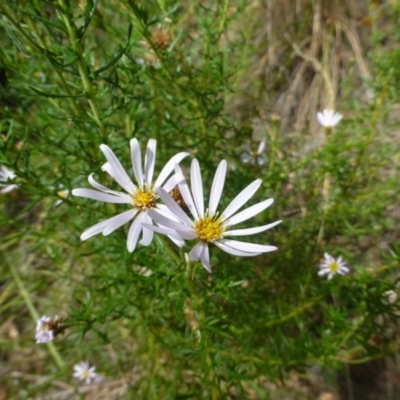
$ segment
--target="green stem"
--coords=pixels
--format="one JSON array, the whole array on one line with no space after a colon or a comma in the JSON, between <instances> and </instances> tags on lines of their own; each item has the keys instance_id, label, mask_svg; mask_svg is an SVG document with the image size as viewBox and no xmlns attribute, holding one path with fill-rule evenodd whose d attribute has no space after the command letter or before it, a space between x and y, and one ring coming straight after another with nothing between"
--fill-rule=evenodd
<instances>
[{"instance_id":1,"label":"green stem","mask_svg":"<svg viewBox=\"0 0 400 400\"><path fill-rule=\"evenodd\" d=\"M206 324L206 314L203 307L204 301L204 296L200 296L198 295L194 279L190 279L189 274L190 262L184 259L183 254L182 255L183 261L186 265L187 274L186 275L186 284L193 300L192 304L197 315L198 319L197 336L199 339L203 350L202 355L203 353L204 370L205 374L204 378L207 384L211 389L211 399L216 400L220 399L220 395L219 386L217 382L217 377L215 371L215 365L213 356L210 350L209 333L206 328L202 329Z\"/></svg>"},{"instance_id":2,"label":"green stem","mask_svg":"<svg viewBox=\"0 0 400 400\"><path fill-rule=\"evenodd\" d=\"M297 308L290 313L280 318L270 321L267 322L263 325L266 327L270 327L275 325L279 325L289 320L302 313L313 306L321 301L321 300L322 299L318 298Z\"/></svg>"},{"instance_id":3,"label":"green stem","mask_svg":"<svg viewBox=\"0 0 400 400\"><path fill-rule=\"evenodd\" d=\"M230 3L230 0L225 0L223 7L222 13L222 17L219 24L216 42L218 43L221 37L226 25L227 15Z\"/></svg>"},{"instance_id":4,"label":"green stem","mask_svg":"<svg viewBox=\"0 0 400 400\"><path fill-rule=\"evenodd\" d=\"M33 319L36 321L39 319L39 315L33 304L28 291L25 286L16 269L12 263L8 263L12 275L27 306ZM46 344L58 367L61 369L65 367L64 361L62 359L53 342L47 342ZM4 261L4 254L3 259Z\"/></svg>"}]
</instances>

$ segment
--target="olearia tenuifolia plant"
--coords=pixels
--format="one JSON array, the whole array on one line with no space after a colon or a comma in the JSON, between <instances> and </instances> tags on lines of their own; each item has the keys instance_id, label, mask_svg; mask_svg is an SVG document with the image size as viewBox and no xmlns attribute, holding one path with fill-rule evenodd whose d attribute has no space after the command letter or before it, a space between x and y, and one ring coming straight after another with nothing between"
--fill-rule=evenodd
<instances>
[{"instance_id":1,"label":"olearia tenuifolia plant","mask_svg":"<svg viewBox=\"0 0 400 400\"><path fill-rule=\"evenodd\" d=\"M337 28L325 32L316 51L307 52L310 28L319 16L310 2L300 1L298 14L279 13L282 1L268 2L270 20L266 31L261 4L248 1L152 2L98 0L78 1L0 1L0 262L1 355L6 361L0 379L0 398L35 398L98 397L154 400L184 398L219 399L288 397L283 387L319 368L330 377L335 369L351 383L353 363L361 367L399 351L396 323L400 314L398 275L400 252L398 244L398 189L400 165L393 115L400 94L399 55L371 39L367 62L373 66L374 80L350 76L357 68L342 68L347 59L359 61ZM254 43L267 43L270 54L283 61L277 74L265 60L265 49ZM339 71L331 72L336 50L341 52ZM250 137L269 138L244 149ZM321 15L330 15L334 6L323 3ZM290 45L279 29L289 25ZM367 103L356 94L368 89ZM314 91L332 77L333 85ZM313 54L317 60L301 59L300 54ZM304 86L297 78L305 65ZM332 392L342 384L330 381ZM269 115L273 109L279 111L279 118ZM343 111L345 119L332 108Z\"/></svg>"}]
</instances>

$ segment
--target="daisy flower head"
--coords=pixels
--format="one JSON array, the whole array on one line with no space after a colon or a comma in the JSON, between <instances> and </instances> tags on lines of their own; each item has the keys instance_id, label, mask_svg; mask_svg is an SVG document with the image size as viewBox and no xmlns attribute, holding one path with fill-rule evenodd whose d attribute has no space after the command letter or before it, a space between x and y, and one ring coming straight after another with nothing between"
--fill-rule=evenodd
<instances>
[{"instance_id":1,"label":"daisy flower head","mask_svg":"<svg viewBox=\"0 0 400 400\"><path fill-rule=\"evenodd\" d=\"M149 215L148 211L155 208L162 210L165 214L169 213L163 205L156 203L159 197L156 191L157 187L162 186L168 191L172 190L180 180L184 179L182 174L175 173L170 177L175 165L190 154L185 152L180 152L169 160L153 184L153 179L156 151L156 140L152 139L148 141L144 164L144 171L142 167L142 160L139 142L135 138L130 141L131 158L133 171L136 181L135 185L112 150L107 145L103 144L99 147L108 161L102 167L124 190L124 192L112 190L96 181L93 177L93 173L88 177L88 181L96 190L84 188L79 188L72 190L72 195L109 203L122 204L128 204L130 209L98 223L81 233L81 240L85 240L100 233L107 236L129 221L134 220L128 231L127 246L129 252L133 252L138 242L140 234L142 234L141 245L148 246L153 240L153 231L143 226L144 223L152 226L152 220ZM181 240L175 233L169 237L176 242Z\"/></svg>"},{"instance_id":2,"label":"daisy flower head","mask_svg":"<svg viewBox=\"0 0 400 400\"><path fill-rule=\"evenodd\" d=\"M4 166L0 166L0 193L4 194L10 192L18 187L18 185L16 184L9 184L8 182L9 180L13 180L17 177L15 173L6 167Z\"/></svg>"},{"instance_id":3,"label":"daisy flower head","mask_svg":"<svg viewBox=\"0 0 400 400\"><path fill-rule=\"evenodd\" d=\"M332 279L336 274L345 275L349 273L349 269L346 265L341 256L336 259L331 256L327 253L324 253L324 259L319 266L320 270L317 275L321 276L328 275L328 280Z\"/></svg>"},{"instance_id":4,"label":"daisy flower head","mask_svg":"<svg viewBox=\"0 0 400 400\"><path fill-rule=\"evenodd\" d=\"M90 367L89 361L88 363L86 360L74 365L74 371L73 377L74 377L80 380L85 381L86 384L90 384L93 381L100 381L101 377L95 372L96 368L95 366Z\"/></svg>"},{"instance_id":5,"label":"daisy flower head","mask_svg":"<svg viewBox=\"0 0 400 400\"><path fill-rule=\"evenodd\" d=\"M261 185L261 180L257 179L236 196L222 212L217 211L225 182L227 167L226 160L221 161L215 174L211 189L209 204L207 209L204 208L203 184L198 160L193 159L190 172L191 182L191 191L186 181L182 181L178 184L180 191L193 218L189 217L167 192L163 187L158 188L158 192L165 204L175 216L175 220L169 219L156 210L149 211L152 218L162 226L158 227L148 227L161 234L170 234L174 231L180 235L184 240L197 240L196 244L189 253L189 258L194 261L201 261L206 270L211 273L211 267L209 251L209 245L213 244L228 253L237 256L249 257L276 250L274 246L256 244L229 239L230 236L240 236L256 234L267 230L277 225L280 221L254 228L230 230L232 226L247 220L263 211L273 203L273 199L268 199L254 205L240 212L236 213L254 194ZM176 165L176 171L181 173L180 167Z\"/></svg>"},{"instance_id":6,"label":"daisy flower head","mask_svg":"<svg viewBox=\"0 0 400 400\"><path fill-rule=\"evenodd\" d=\"M41 317L37 322L35 338L36 338L36 343L44 343L52 341L57 333L60 333L62 329L60 325L63 321L56 315L53 319L49 317L45 316Z\"/></svg>"},{"instance_id":7,"label":"daisy flower head","mask_svg":"<svg viewBox=\"0 0 400 400\"><path fill-rule=\"evenodd\" d=\"M252 150L248 144L243 144L242 147L245 151L245 152L241 154L241 158L244 163L246 163L262 165L265 163L265 159L262 154L264 153L266 145L266 138L263 138L259 145L257 151Z\"/></svg>"},{"instance_id":8,"label":"daisy flower head","mask_svg":"<svg viewBox=\"0 0 400 400\"><path fill-rule=\"evenodd\" d=\"M320 124L324 127L328 129L331 129L338 124L343 117L343 115L331 109L325 109L321 112L317 112L317 119Z\"/></svg>"}]
</instances>

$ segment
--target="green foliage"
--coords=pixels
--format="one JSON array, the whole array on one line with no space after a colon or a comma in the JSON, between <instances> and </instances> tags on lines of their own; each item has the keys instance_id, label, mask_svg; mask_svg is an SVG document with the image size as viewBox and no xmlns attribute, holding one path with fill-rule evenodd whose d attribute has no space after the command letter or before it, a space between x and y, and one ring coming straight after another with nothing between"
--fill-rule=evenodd
<instances>
[{"instance_id":1,"label":"green foliage","mask_svg":"<svg viewBox=\"0 0 400 400\"><path fill-rule=\"evenodd\" d=\"M329 369L342 369L345 363L362 363L398 352L395 332L399 303L387 301L387 291L397 291L400 250L396 242L399 166L398 145L386 130L387 111L398 98L398 52L387 52L374 57L377 81L372 83L375 99L366 105L345 97L349 115L317 146L304 152L302 137L294 139L279 133L279 123L270 121L261 132L267 138L266 163L262 166L241 163L242 142L251 143L251 121L259 115L252 109L246 121L236 121L232 104L239 93L239 78L247 74L242 52L251 56L249 29L241 14L249 7L246 1L226 2L122 1L14 1L0 2L1 19L0 74L0 164L15 172L18 189L0 196L1 306L3 331L18 330L18 339L10 334L0 340L0 353L10 361L1 376L9 398L29 398L58 389L51 383L57 380L72 382L72 365L87 359L110 381L121 379L128 385L120 398L209 398L248 398L250 391L261 399L268 398L266 382L283 382L292 370L300 374L313 364ZM127 210L126 205L105 203L74 197L60 198L59 190L89 187L87 177L93 172L100 183L117 190L117 185L101 168L105 161L99 144L108 144L131 175L129 141L136 136L143 149L150 138L157 139L156 175L173 154L187 150L200 162L207 200L218 161L226 159L230 167L219 210L223 210L242 189L259 177L264 182L249 204L273 197L275 205L241 226L255 227L282 219L280 226L243 240L278 246L278 251L252 258L233 257L212 246L213 275L209 275L200 263L185 263L184 251L159 234L149 247L138 246L132 254L125 248L129 223L108 236L98 235L81 243L80 234L95 223ZM34 344L34 326L39 315L65 317L65 332L48 346ZM351 270L348 276L318 277L318 265L325 251L335 257L342 255ZM13 370L45 377L41 384L22 379L19 387L12 383ZM186 158L180 165L188 174L190 162ZM277 87L283 78L280 74L270 87ZM309 21L308 15L296 29Z\"/></svg>"}]
</instances>

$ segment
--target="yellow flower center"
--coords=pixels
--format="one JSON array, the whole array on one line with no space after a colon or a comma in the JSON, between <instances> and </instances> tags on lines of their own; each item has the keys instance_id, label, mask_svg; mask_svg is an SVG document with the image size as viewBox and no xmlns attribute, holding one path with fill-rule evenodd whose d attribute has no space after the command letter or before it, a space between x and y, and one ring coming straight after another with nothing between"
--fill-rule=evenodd
<instances>
[{"instance_id":1,"label":"yellow flower center","mask_svg":"<svg viewBox=\"0 0 400 400\"><path fill-rule=\"evenodd\" d=\"M145 189L143 190L139 189L133 196L133 203L134 207L142 211L145 211L154 207L156 203L156 194L150 189Z\"/></svg>"},{"instance_id":2,"label":"yellow flower center","mask_svg":"<svg viewBox=\"0 0 400 400\"><path fill-rule=\"evenodd\" d=\"M329 270L332 272L337 272L339 270L339 266L338 263L334 261L335 262L331 262L329 265Z\"/></svg>"},{"instance_id":3,"label":"yellow flower center","mask_svg":"<svg viewBox=\"0 0 400 400\"><path fill-rule=\"evenodd\" d=\"M83 379L87 379L89 376L89 371L87 370L83 370L81 374Z\"/></svg>"},{"instance_id":4,"label":"yellow flower center","mask_svg":"<svg viewBox=\"0 0 400 400\"><path fill-rule=\"evenodd\" d=\"M222 223L221 218L215 219L211 216L207 216L195 222L195 226L194 228L197 235L200 240L206 242L213 242L221 238L222 238L223 234L226 228Z\"/></svg>"},{"instance_id":5,"label":"yellow flower center","mask_svg":"<svg viewBox=\"0 0 400 400\"><path fill-rule=\"evenodd\" d=\"M251 154L254 159L257 159L259 157L259 153L257 151L253 151Z\"/></svg>"},{"instance_id":6,"label":"yellow flower center","mask_svg":"<svg viewBox=\"0 0 400 400\"><path fill-rule=\"evenodd\" d=\"M57 194L60 197L66 199L68 196L68 191L66 190L60 190L62 191L58 191Z\"/></svg>"}]
</instances>

